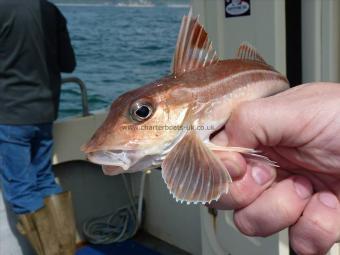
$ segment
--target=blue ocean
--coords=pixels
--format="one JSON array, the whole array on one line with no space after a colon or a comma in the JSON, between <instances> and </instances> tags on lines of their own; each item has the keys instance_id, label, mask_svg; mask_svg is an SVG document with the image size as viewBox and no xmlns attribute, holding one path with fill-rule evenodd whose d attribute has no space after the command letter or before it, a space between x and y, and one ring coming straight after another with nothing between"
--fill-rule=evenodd
<instances>
[{"instance_id":1,"label":"blue ocean","mask_svg":"<svg viewBox=\"0 0 340 255\"><path fill-rule=\"evenodd\" d=\"M127 91L145 84L170 73L170 67L182 16L188 12L188 7L179 5L170 6L138 7L120 7L112 5L75 5L70 4L58 6L67 19L71 39L76 53L77 61L76 71L72 74L63 75L63 77L76 76L85 82L88 90L90 111L108 107L116 97ZM62 91L59 118L67 117L81 114L81 102L80 89L75 85L67 84L62 87Z\"/></svg>"}]
</instances>

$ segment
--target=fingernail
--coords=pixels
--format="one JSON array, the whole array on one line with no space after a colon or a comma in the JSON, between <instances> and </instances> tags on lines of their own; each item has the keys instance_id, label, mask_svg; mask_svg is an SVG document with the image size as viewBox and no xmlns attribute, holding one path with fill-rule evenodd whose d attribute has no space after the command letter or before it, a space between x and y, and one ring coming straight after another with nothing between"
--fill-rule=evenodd
<instances>
[{"instance_id":1,"label":"fingernail","mask_svg":"<svg viewBox=\"0 0 340 255\"><path fill-rule=\"evenodd\" d=\"M311 196L313 191L313 189L311 183L306 179L302 177L295 177L294 180L294 185L296 192L300 198L305 199Z\"/></svg>"},{"instance_id":2,"label":"fingernail","mask_svg":"<svg viewBox=\"0 0 340 255\"><path fill-rule=\"evenodd\" d=\"M319 200L326 206L335 209L337 208L339 202L335 195L334 195L330 193L322 192L324 193L319 194Z\"/></svg>"},{"instance_id":3,"label":"fingernail","mask_svg":"<svg viewBox=\"0 0 340 255\"><path fill-rule=\"evenodd\" d=\"M270 180L271 180L274 174L273 170L269 168L254 166L252 169L252 176L255 181L258 185L263 185L269 181Z\"/></svg>"}]
</instances>

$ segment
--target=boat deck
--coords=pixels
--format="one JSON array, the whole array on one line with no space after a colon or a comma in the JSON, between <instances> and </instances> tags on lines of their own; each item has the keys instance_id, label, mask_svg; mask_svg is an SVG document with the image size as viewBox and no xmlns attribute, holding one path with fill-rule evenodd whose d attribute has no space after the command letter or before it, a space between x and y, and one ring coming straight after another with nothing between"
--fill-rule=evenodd
<instances>
[{"instance_id":1,"label":"boat deck","mask_svg":"<svg viewBox=\"0 0 340 255\"><path fill-rule=\"evenodd\" d=\"M151 235L144 231L139 231L139 233L132 239L121 243L117 243L108 245L86 245L82 247L77 251L76 255L124 255L128 254L149 255L190 255L190 254L155 237Z\"/></svg>"}]
</instances>

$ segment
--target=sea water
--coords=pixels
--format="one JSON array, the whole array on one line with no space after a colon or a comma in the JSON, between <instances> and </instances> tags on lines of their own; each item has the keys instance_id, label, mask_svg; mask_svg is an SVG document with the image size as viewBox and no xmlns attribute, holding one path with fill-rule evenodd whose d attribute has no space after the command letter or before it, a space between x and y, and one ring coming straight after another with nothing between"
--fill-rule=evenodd
<instances>
[{"instance_id":1,"label":"sea water","mask_svg":"<svg viewBox=\"0 0 340 255\"><path fill-rule=\"evenodd\" d=\"M85 82L88 91L89 105L91 111L108 107L118 96L127 91L145 84L170 73L171 60L176 45L176 41L181 19L189 10L185 5L179 5L177 9L170 6L157 6L145 8L141 7L119 7L112 5L58 5L68 22L70 35L77 59L77 70L72 74L63 75L63 77L76 76ZM81 104L80 89L75 85L67 84L62 87L61 101L59 117L62 118L81 114Z\"/></svg>"}]
</instances>

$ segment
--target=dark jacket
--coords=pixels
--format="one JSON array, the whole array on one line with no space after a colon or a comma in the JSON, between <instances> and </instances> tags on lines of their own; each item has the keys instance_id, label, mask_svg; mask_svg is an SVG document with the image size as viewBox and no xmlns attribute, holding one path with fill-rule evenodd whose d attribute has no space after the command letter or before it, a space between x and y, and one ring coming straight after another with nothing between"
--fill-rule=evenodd
<instances>
[{"instance_id":1,"label":"dark jacket","mask_svg":"<svg viewBox=\"0 0 340 255\"><path fill-rule=\"evenodd\" d=\"M35 124L51 122L57 118L60 90L60 72L72 72L76 64L73 50L70 41L66 25L66 20L55 5L44 0L0 0L0 124Z\"/></svg>"}]
</instances>

